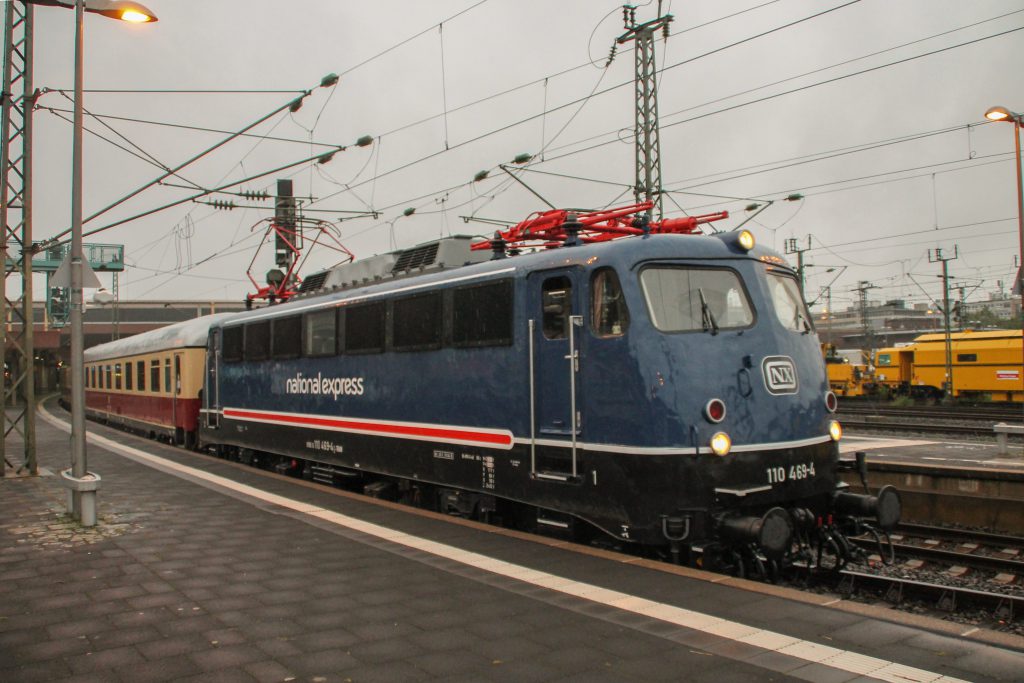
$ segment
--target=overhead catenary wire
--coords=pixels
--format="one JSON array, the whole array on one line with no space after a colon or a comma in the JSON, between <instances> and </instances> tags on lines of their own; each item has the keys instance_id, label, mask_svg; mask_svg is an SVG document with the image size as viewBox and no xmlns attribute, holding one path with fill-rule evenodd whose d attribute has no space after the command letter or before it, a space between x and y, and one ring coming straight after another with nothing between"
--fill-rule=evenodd
<instances>
[{"instance_id":1,"label":"overhead catenary wire","mask_svg":"<svg viewBox=\"0 0 1024 683\"><path fill-rule=\"evenodd\" d=\"M434 192L433 195L429 194L423 196L426 197L435 196L439 193ZM374 173L374 177L370 180L376 180L377 177L377 173ZM540 172L544 172L537 169L530 169L531 171ZM379 156L375 158L375 162L379 164ZM398 202L394 205L400 205L404 202ZM447 111L447 106L445 106L445 110ZM772 4L770 3L763 3L766 4ZM378 140L379 142L379 137Z\"/></svg>"}]
</instances>

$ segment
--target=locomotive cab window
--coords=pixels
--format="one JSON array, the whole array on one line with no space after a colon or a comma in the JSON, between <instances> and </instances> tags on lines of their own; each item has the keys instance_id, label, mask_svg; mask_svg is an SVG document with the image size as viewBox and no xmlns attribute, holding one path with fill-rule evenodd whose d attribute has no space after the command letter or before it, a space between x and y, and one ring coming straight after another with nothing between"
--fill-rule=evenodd
<instances>
[{"instance_id":1,"label":"locomotive cab window","mask_svg":"<svg viewBox=\"0 0 1024 683\"><path fill-rule=\"evenodd\" d=\"M303 355L310 357L318 357L334 355L337 351L337 319L336 310L332 309L316 311L305 314L302 319L303 333Z\"/></svg>"},{"instance_id":2,"label":"locomotive cab window","mask_svg":"<svg viewBox=\"0 0 1024 683\"><path fill-rule=\"evenodd\" d=\"M806 308L797 281L791 276L775 272L769 272L767 280L769 290L776 314L780 322L788 329L800 332L809 332L813 330L810 316Z\"/></svg>"},{"instance_id":3,"label":"locomotive cab window","mask_svg":"<svg viewBox=\"0 0 1024 683\"><path fill-rule=\"evenodd\" d=\"M287 359L296 358L300 355L302 338L302 319L299 315L273 319L272 327L272 354L274 359Z\"/></svg>"},{"instance_id":4,"label":"locomotive cab window","mask_svg":"<svg viewBox=\"0 0 1024 683\"><path fill-rule=\"evenodd\" d=\"M568 331L569 319L572 314L572 284L570 279L564 275L545 280L542 287L542 325L544 337L549 340L564 339L568 337Z\"/></svg>"},{"instance_id":5,"label":"locomotive cab window","mask_svg":"<svg viewBox=\"0 0 1024 683\"><path fill-rule=\"evenodd\" d=\"M753 322L753 311L749 299L738 274L731 269L723 269L651 266L641 271L640 280L652 322L658 330L669 332L705 331L714 334L721 330L748 328Z\"/></svg>"},{"instance_id":6,"label":"locomotive cab window","mask_svg":"<svg viewBox=\"0 0 1024 683\"><path fill-rule=\"evenodd\" d=\"M512 343L513 327L512 317L513 309L513 292L511 279L497 282L461 287L452 291L452 344L456 347L474 347L508 345Z\"/></svg>"},{"instance_id":7,"label":"locomotive cab window","mask_svg":"<svg viewBox=\"0 0 1024 683\"><path fill-rule=\"evenodd\" d=\"M629 315L620 283L615 271L610 268L601 268L594 273L591 279L591 312L590 321L592 333L600 337L615 337L624 335L628 329L629 321Z\"/></svg>"}]
</instances>

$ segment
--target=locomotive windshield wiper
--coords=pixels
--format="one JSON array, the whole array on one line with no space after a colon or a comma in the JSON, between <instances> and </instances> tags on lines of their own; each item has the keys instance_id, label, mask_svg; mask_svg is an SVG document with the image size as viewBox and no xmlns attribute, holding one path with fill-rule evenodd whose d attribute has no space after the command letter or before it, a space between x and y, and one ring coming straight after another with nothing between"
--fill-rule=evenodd
<instances>
[{"instance_id":1,"label":"locomotive windshield wiper","mask_svg":"<svg viewBox=\"0 0 1024 683\"><path fill-rule=\"evenodd\" d=\"M711 330L712 335L717 335L719 330L717 322L707 302L702 288L698 288L698 292L701 304L702 318L702 329L705 331Z\"/></svg>"}]
</instances>

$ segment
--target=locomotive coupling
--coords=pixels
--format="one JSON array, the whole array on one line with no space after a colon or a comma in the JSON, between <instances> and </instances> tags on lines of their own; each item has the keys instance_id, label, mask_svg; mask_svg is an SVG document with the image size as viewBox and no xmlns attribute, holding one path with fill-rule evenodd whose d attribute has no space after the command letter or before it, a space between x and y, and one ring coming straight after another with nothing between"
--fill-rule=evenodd
<instances>
[{"instance_id":1,"label":"locomotive coupling","mask_svg":"<svg viewBox=\"0 0 1024 683\"><path fill-rule=\"evenodd\" d=\"M833 505L835 510L839 513L859 517L867 517L876 519L880 528L887 530L893 528L899 522L901 515L901 502L898 490L889 484L880 489L876 495L858 494L842 491L834 492Z\"/></svg>"},{"instance_id":2,"label":"locomotive coupling","mask_svg":"<svg viewBox=\"0 0 1024 683\"><path fill-rule=\"evenodd\" d=\"M752 516L734 517L726 517L720 521L720 532L723 537L732 541L744 543L755 543L768 557L780 557L790 549L794 530L792 518L784 508L776 507L769 510L760 518Z\"/></svg>"}]
</instances>

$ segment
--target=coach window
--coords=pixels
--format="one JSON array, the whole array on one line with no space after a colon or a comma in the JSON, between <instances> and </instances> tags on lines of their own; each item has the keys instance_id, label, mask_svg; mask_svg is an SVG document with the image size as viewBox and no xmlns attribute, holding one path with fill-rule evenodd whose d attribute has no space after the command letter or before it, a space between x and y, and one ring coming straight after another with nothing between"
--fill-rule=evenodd
<instances>
[{"instance_id":1,"label":"coach window","mask_svg":"<svg viewBox=\"0 0 1024 683\"><path fill-rule=\"evenodd\" d=\"M620 283L615 271L611 268L601 268L594 273L591 279L591 310L590 323L592 332L598 337L615 337L625 335L629 325L629 315Z\"/></svg>"},{"instance_id":2,"label":"coach window","mask_svg":"<svg viewBox=\"0 0 1024 683\"><path fill-rule=\"evenodd\" d=\"M108 364L109 365L105 365L106 385L107 389L113 389L112 376L112 366Z\"/></svg>"},{"instance_id":3,"label":"coach window","mask_svg":"<svg viewBox=\"0 0 1024 683\"><path fill-rule=\"evenodd\" d=\"M244 359L247 361L255 361L264 360L269 357L270 347L270 320L263 320L250 323L244 325Z\"/></svg>"},{"instance_id":4,"label":"coach window","mask_svg":"<svg viewBox=\"0 0 1024 683\"><path fill-rule=\"evenodd\" d=\"M164 392L169 394L172 393L171 376L171 372L170 357L164 359L164 385L163 383Z\"/></svg>"},{"instance_id":5,"label":"coach window","mask_svg":"<svg viewBox=\"0 0 1024 683\"><path fill-rule=\"evenodd\" d=\"M145 380L145 361L139 360L136 364L137 386L138 391L145 391L146 387Z\"/></svg>"},{"instance_id":6,"label":"coach window","mask_svg":"<svg viewBox=\"0 0 1024 683\"><path fill-rule=\"evenodd\" d=\"M385 307L383 302L372 302L353 306L345 309L344 332L344 349L346 353L381 353L384 347L385 319Z\"/></svg>"},{"instance_id":7,"label":"coach window","mask_svg":"<svg viewBox=\"0 0 1024 683\"><path fill-rule=\"evenodd\" d=\"M337 351L337 314L335 308L307 313L302 317L303 333L303 354L308 357L318 357L334 355Z\"/></svg>"},{"instance_id":8,"label":"coach window","mask_svg":"<svg viewBox=\"0 0 1024 683\"><path fill-rule=\"evenodd\" d=\"M513 291L511 279L497 282L461 287L452 291L452 344L457 347L471 347L509 345L513 342Z\"/></svg>"},{"instance_id":9,"label":"coach window","mask_svg":"<svg viewBox=\"0 0 1024 683\"><path fill-rule=\"evenodd\" d=\"M124 386L125 390L129 391L133 390L133 370L131 361L127 361L124 365Z\"/></svg>"},{"instance_id":10,"label":"coach window","mask_svg":"<svg viewBox=\"0 0 1024 683\"><path fill-rule=\"evenodd\" d=\"M440 348L442 339L442 296L440 290L429 293L398 299L393 302L393 317L392 340L394 351L409 351L435 349Z\"/></svg>"},{"instance_id":11,"label":"coach window","mask_svg":"<svg viewBox=\"0 0 1024 683\"><path fill-rule=\"evenodd\" d=\"M542 304L543 314L542 323L543 331L545 339L565 339L568 335L568 324L572 311L572 284L568 277L560 276L545 280L542 289Z\"/></svg>"},{"instance_id":12,"label":"coach window","mask_svg":"<svg viewBox=\"0 0 1024 683\"><path fill-rule=\"evenodd\" d=\"M175 395L181 395L181 357L175 354L174 359L174 391Z\"/></svg>"},{"instance_id":13,"label":"coach window","mask_svg":"<svg viewBox=\"0 0 1024 683\"><path fill-rule=\"evenodd\" d=\"M302 333L302 319L300 315L276 318L272 322L272 355L274 359L290 359L299 357L301 349Z\"/></svg>"},{"instance_id":14,"label":"coach window","mask_svg":"<svg viewBox=\"0 0 1024 683\"><path fill-rule=\"evenodd\" d=\"M157 393L160 393L160 362L157 358L150 361L150 391Z\"/></svg>"},{"instance_id":15,"label":"coach window","mask_svg":"<svg viewBox=\"0 0 1024 683\"><path fill-rule=\"evenodd\" d=\"M241 361L243 357L243 328L240 324L235 326L223 328L222 335L222 357L225 362L234 362Z\"/></svg>"}]
</instances>

